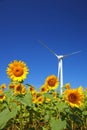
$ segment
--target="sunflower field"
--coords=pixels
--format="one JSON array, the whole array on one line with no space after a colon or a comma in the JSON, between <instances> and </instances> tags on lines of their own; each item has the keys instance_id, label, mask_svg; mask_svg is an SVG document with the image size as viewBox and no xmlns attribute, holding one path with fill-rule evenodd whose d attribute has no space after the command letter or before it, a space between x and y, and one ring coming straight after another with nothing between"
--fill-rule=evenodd
<instances>
[{"instance_id":1,"label":"sunflower field","mask_svg":"<svg viewBox=\"0 0 87 130\"><path fill-rule=\"evenodd\" d=\"M58 78L54 75L50 75L45 79L44 84L41 85L38 92L33 85L28 84L24 84L24 81L27 77L28 72L29 74L29 69L23 61L14 60L14 61L9 64L6 71L9 78L10 78L10 82L7 87L5 83L4 83L0 85L0 130L87 130L87 89L83 89L82 85L77 87L79 88L71 88L70 83L65 84L63 87L63 92L61 95L58 90L59 82Z\"/></svg>"}]
</instances>

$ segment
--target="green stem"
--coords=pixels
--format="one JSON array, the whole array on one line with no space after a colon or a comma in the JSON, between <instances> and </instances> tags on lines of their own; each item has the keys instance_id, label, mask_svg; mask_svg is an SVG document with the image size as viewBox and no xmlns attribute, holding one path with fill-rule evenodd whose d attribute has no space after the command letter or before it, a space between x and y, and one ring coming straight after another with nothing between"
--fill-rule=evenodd
<instances>
[{"instance_id":1,"label":"green stem","mask_svg":"<svg viewBox=\"0 0 87 130\"><path fill-rule=\"evenodd\" d=\"M23 121L22 114L23 114L22 111L22 104L20 104L20 119L19 117L20 123L20 130L23 130L23 122L22 119Z\"/></svg>"},{"instance_id":2,"label":"green stem","mask_svg":"<svg viewBox=\"0 0 87 130\"><path fill-rule=\"evenodd\" d=\"M71 125L72 129L73 130L74 130L74 124L72 120L71 124L72 123Z\"/></svg>"},{"instance_id":3,"label":"green stem","mask_svg":"<svg viewBox=\"0 0 87 130\"><path fill-rule=\"evenodd\" d=\"M86 119L86 128L87 126L87 117Z\"/></svg>"}]
</instances>

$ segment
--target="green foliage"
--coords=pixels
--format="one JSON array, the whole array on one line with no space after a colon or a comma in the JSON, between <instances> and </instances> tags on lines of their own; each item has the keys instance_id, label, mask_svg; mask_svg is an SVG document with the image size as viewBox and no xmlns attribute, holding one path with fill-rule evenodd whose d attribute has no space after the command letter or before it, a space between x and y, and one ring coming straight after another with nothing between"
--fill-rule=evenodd
<instances>
[{"instance_id":1,"label":"green foliage","mask_svg":"<svg viewBox=\"0 0 87 130\"><path fill-rule=\"evenodd\" d=\"M62 122L61 118L57 119L53 118L52 117L50 121L51 129L52 130L64 130L66 127L66 121L65 120L63 121Z\"/></svg>"},{"instance_id":2,"label":"green foliage","mask_svg":"<svg viewBox=\"0 0 87 130\"><path fill-rule=\"evenodd\" d=\"M17 113L17 109L16 108L11 111L10 112L8 108L4 109L0 114L0 129L4 128L7 122L11 119L15 117Z\"/></svg>"},{"instance_id":3,"label":"green foliage","mask_svg":"<svg viewBox=\"0 0 87 130\"><path fill-rule=\"evenodd\" d=\"M32 104L32 95L29 93L26 94L26 95L21 98L20 97L20 102L26 106L31 106Z\"/></svg>"},{"instance_id":4,"label":"green foliage","mask_svg":"<svg viewBox=\"0 0 87 130\"><path fill-rule=\"evenodd\" d=\"M45 89L45 92L41 91L37 92L33 86L29 84L24 85L23 81L21 82L12 82L11 80L11 84L12 84L14 88L9 88L5 91L4 89L0 87L0 130L87 130L87 90L84 90L84 98L82 106L78 105L80 103L76 104L80 107L73 106L73 108L66 100L64 94L61 95L57 90L47 90L48 88L44 88L43 90ZM30 89L29 89L24 86L29 85L27 86L32 88ZM52 85L54 84L53 80L51 80ZM72 97L72 93L71 96L69 100L70 101ZM74 96L74 101L75 99L75 95ZM67 88L67 90L69 89L71 88ZM76 94L78 94L78 92L76 91L77 92ZM80 99L80 98L81 97L77 98Z\"/></svg>"},{"instance_id":5,"label":"green foliage","mask_svg":"<svg viewBox=\"0 0 87 130\"><path fill-rule=\"evenodd\" d=\"M87 92L84 93L85 96L84 101L82 107L76 108L78 107L73 107L69 106L64 99L63 95L60 95L59 92L56 92L57 94L56 98L54 98L52 92L42 93L37 92L41 97L41 94L44 98L44 101L41 103L37 103L39 102L33 103L32 100L32 94L27 90L25 94L20 94L14 95L14 93L13 89L11 90L9 89L5 91L5 94L6 98L4 101L0 102L0 130L40 130L75 130L79 129L80 130L87 129L87 95L86 97ZM46 100L47 98L51 100Z\"/></svg>"},{"instance_id":6,"label":"green foliage","mask_svg":"<svg viewBox=\"0 0 87 130\"><path fill-rule=\"evenodd\" d=\"M83 106L79 108L73 107L73 108L68 105L63 98L64 97L59 95L59 93L55 99L52 94L53 93L43 93L44 101L41 104L32 102L32 95L31 93L27 91L24 95L20 94L18 95L14 95L14 91L9 89L5 91L6 98L7 99L1 102L0 103L0 130L39 130L75 130L79 129L80 130L87 129L87 97L85 96L83 104L84 104ZM51 100L47 101L44 99L48 98Z\"/></svg>"}]
</instances>

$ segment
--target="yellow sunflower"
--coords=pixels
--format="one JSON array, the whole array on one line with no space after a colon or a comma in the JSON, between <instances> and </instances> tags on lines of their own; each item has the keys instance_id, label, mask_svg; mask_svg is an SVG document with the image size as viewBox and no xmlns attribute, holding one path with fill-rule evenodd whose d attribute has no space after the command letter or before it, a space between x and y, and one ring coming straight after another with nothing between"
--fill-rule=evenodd
<instances>
[{"instance_id":1,"label":"yellow sunflower","mask_svg":"<svg viewBox=\"0 0 87 130\"><path fill-rule=\"evenodd\" d=\"M59 83L58 79L55 75L51 75L47 77L45 81L45 83L47 86L49 90L56 89L58 87Z\"/></svg>"},{"instance_id":2,"label":"yellow sunflower","mask_svg":"<svg viewBox=\"0 0 87 130\"><path fill-rule=\"evenodd\" d=\"M65 86L66 89L70 89L70 83L67 83Z\"/></svg>"},{"instance_id":3,"label":"yellow sunflower","mask_svg":"<svg viewBox=\"0 0 87 130\"><path fill-rule=\"evenodd\" d=\"M21 90L22 90L21 84L16 84L18 85L15 85L14 91L14 95L17 95L21 94Z\"/></svg>"},{"instance_id":4,"label":"yellow sunflower","mask_svg":"<svg viewBox=\"0 0 87 130\"><path fill-rule=\"evenodd\" d=\"M6 84L3 83L1 86L2 89L4 90L6 88Z\"/></svg>"},{"instance_id":5,"label":"yellow sunflower","mask_svg":"<svg viewBox=\"0 0 87 130\"><path fill-rule=\"evenodd\" d=\"M43 96L38 96L36 100L36 101L38 104L42 104L44 100Z\"/></svg>"},{"instance_id":6,"label":"yellow sunflower","mask_svg":"<svg viewBox=\"0 0 87 130\"><path fill-rule=\"evenodd\" d=\"M10 78L14 81L19 81L19 82L23 81L26 77L26 76L28 73L28 69L26 65L23 61L19 61L15 60L9 64L7 69L7 73L9 77Z\"/></svg>"},{"instance_id":7,"label":"yellow sunflower","mask_svg":"<svg viewBox=\"0 0 87 130\"><path fill-rule=\"evenodd\" d=\"M72 107L80 107L82 104L84 97L83 90L82 92L82 87L80 87L76 89L68 89L64 91L65 100L66 100L68 104Z\"/></svg>"},{"instance_id":8,"label":"yellow sunflower","mask_svg":"<svg viewBox=\"0 0 87 130\"><path fill-rule=\"evenodd\" d=\"M29 86L28 89L29 93L33 94L34 93L36 92L35 88L33 86Z\"/></svg>"},{"instance_id":9,"label":"yellow sunflower","mask_svg":"<svg viewBox=\"0 0 87 130\"><path fill-rule=\"evenodd\" d=\"M35 103L37 102L36 97L32 97L32 102Z\"/></svg>"},{"instance_id":10,"label":"yellow sunflower","mask_svg":"<svg viewBox=\"0 0 87 130\"><path fill-rule=\"evenodd\" d=\"M6 98L4 94L2 95L0 95L0 100L1 102L5 100L5 98Z\"/></svg>"},{"instance_id":11,"label":"yellow sunflower","mask_svg":"<svg viewBox=\"0 0 87 130\"><path fill-rule=\"evenodd\" d=\"M36 97L37 99L37 93L35 89L31 94L32 94L32 102L34 103L38 102L37 101Z\"/></svg>"},{"instance_id":12,"label":"yellow sunflower","mask_svg":"<svg viewBox=\"0 0 87 130\"><path fill-rule=\"evenodd\" d=\"M24 86L22 86L21 94L24 94L22 95L26 94L26 87Z\"/></svg>"},{"instance_id":13,"label":"yellow sunflower","mask_svg":"<svg viewBox=\"0 0 87 130\"><path fill-rule=\"evenodd\" d=\"M42 93L46 93L48 90L48 88L46 84L42 85L40 88L40 92Z\"/></svg>"},{"instance_id":14,"label":"yellow sunflower","mask_svg":"<svg viewBox=\"0 0 87 130\"><path fill-rule=\"evenodd\" d=\"M33 91L35 92L31 93L33 97L36 97L37 95L37 91Z\"/></svg>"},{"instance_id":15,"label":"yellow sunflower","mask_svg":"<svg viewBox=\"0 0 87 130\"><path fill-rule=\"evenodd\" d=\"M8 85L9 89L14 89L16 84L11 83Z\"/></svg>"},{"instance_id":16,"label":"yellow sunflower","mask_svg":"<svg viewBox=\"0 0 87 130\"><path fill-rule=\"evenodd\" d=\"M5 96L3 92L4 91L0 89L0 101L3 102L1 101L5 100L6 97Z\"/></svg>"},{"instance_id":17,"label":"yellow sunflower","mask_svg":"<svg viewBox=\"0 0 87 130\"><path fill-rule=\"evenodd\" d=\"M51 99L47 97L46 96L45 100L47 103L51 101Z\"/></svg>"},{"instance_id":18,"label":"yellow sunflower","mask_svg":"<svg viewBox=\"0 0 87 130\"><path fill-rule=\"evenodd\" d=\"M24 94L23 95L26 93L26 89L24 85L22 84L16 84L14 90L14 95Z\"/></svg>"},{"instance_id":19,"label":"yellow sunflower","mask_svg":"<svg viewBox=\"0 0 87 130\"><path fill-rule=\"evenodd\" d=\"M1 88L0 90L0 95L4 94L3 93L3 90Z\"/></svg>"},{"instance_id":20,"label":"yellow sunflower","mask_svg":"<svg viewBox=\"0 0 87 130\"><path fill-rule=\"evenodd\" d=\"M55 92L51 93L53 94L53 98L56 99L57 97L57 93Z\"/></svg>"}]
</instances>

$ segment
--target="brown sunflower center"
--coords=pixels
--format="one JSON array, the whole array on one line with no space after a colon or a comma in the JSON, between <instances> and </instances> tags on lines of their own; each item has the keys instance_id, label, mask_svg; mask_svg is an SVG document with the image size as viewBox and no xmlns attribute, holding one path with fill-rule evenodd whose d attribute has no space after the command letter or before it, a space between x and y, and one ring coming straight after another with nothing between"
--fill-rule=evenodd
<instances>
[{"instance_id":1,"label":"brown sunflower center","mask_svg":"<svg viewBox=\"0 0 87 130\"><path fill-rule=\"evenodd\" d=\"M43 98L42 97L38 97L38 102L42 102L43 100Z\"/></svg>"},{"instance_id":2,"label":"brown sunflower center","mask_svg":"<svg viewBox=\"0 0 87 130\"><path fill-rule=\"evenodd\" d=\"M34 91L34 87L30 86L32 87L29 87L30 92Z\"/></svg>"},{"instance_id":3,"label":"brown sunflower center","mask_svg":"<svg viewBox=\"0 0 87 130\"><path fill-rule=\"evenodd\" d=\"M41 91L43 92L47 89L44 88L42 88Z\"/></svg>"},{"instance_id":4,"label":"brown sunflower center","mask_svg":"<svg viewBox=\"0 0 87 130\"><path fill-rule=\"evenodd\" d=\"M3 99L4 97L4 95L0 95L0 99Z\"/></svg>"},{"instance_id":5,"label":"brown sunflower center","mask_svg":"<svg viewBox=\"0 0 87 130\"><path fill-rule=\"evenodd\" d=\"M23 69L19 67L16 67L13 71L13 72L16 77L21 77L19 76L23 75Z\"/></svg>"},{"instance_id":6,"label":"brown sunflower center","mask_svg":"<svg viewBox=\"0 0 87 130\"><path fill-rule=\"evenodd\" d=\"M9 85L9 88L12 89L16 86L14 85Z\"/></svg>"},{"instance_id":7,"label":"brown sunflower center","mask_svg":"<svg viewBox=\"0 0 87 130\"><path fill-rule=\"evenodd\" d=\"M76 94L73 93L68 96L70 97L68 97L70 102L75 103L77 99L77 98Z\"/></svg>"},{"instance_id":8,"label":"brown sunflower center","mask_svg":"<svg viewBox=\"0 0 87 130\"><path fill-rule=\"evenodd\" d=\"M18 85L16 89L16 91L20 91L21 89L21 85Z\"/></svg>"},{"instance_id":9,"label":"brown sunflower center","mask_svg":"<svg viewBox=\"0 0 87 130\"><path fill-rule=\"evenodd\" d=\"M54 79L50 79L48 82L48 85L51 86L55 86L55 80Z\"/></svg>"}]
</instances>

